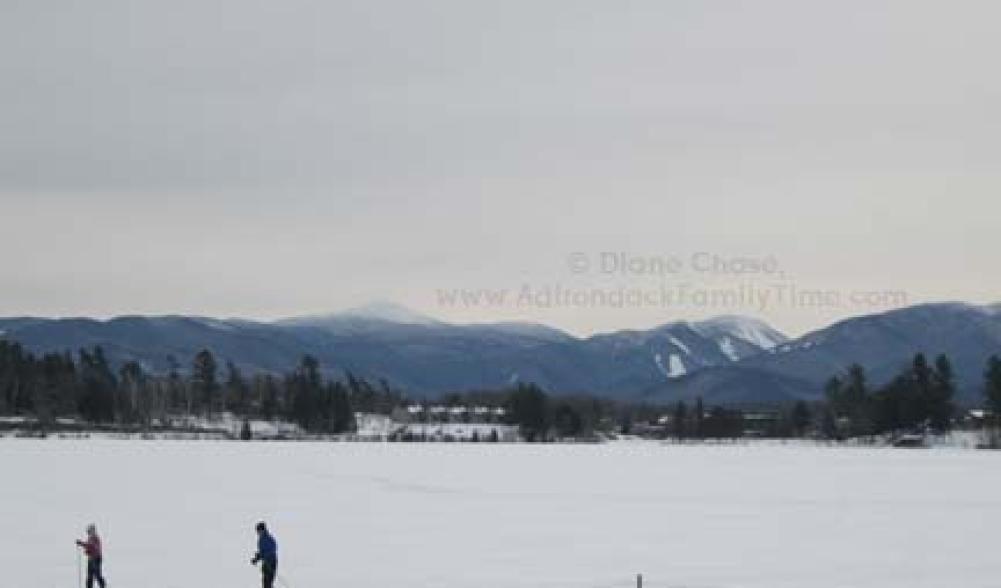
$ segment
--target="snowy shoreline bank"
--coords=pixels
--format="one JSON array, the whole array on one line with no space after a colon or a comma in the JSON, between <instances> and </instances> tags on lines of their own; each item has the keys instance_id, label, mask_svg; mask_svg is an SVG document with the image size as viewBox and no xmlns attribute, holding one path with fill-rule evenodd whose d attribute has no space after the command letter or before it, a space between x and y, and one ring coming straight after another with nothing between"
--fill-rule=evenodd
<instances>
[{"instance_id":1,"label":"snowy shoreline bank","mask_svg":"<svg viewBox=\"0 0 1001 588\"><path fill-rule=\"evenodd\" d=\"M963 450L978 451L996 449L983 446L983 435L977 431L956 432L946 436L929 438L926 445L918 448L896 447L890 439L855 439L840 441L804 439L778 439L756 438L685 440L656 440L631 437L622 437L588 441L574 440L555 441L544 443L529 443L519 440L480 442L429 439L425 440L400 440L362 436L355 434L327 435L301 435L282 437L259 437L244 439L227 431L192 430L122 431L96 429L42 431L31 429L14 429L0 430L0 442L17 440L62 441L193 441L247 443L331 444L412 445L522 445L541 446L629 445L672 448L695 447L763 447L785 447L853 450L857 449L928 450Z\"/></svg>"}]
</instances>

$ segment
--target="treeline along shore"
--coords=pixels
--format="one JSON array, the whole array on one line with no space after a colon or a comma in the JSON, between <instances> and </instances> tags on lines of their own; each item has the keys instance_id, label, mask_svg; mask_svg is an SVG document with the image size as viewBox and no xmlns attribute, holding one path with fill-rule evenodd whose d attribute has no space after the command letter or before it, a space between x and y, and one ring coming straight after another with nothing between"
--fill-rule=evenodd
<instances>
[{"instance_id":1,"label":"treeline along shore","mask_svg":"<svg viewBox=\"0 0 1001 588\"><path fill-rule=\"evenodd\" d=\"M150 373L135 361L113 368L101 347L61 353L33 354L15 341L0 340L0 430L31 430L38 433L66 430L135 431L183 430L196 419L209 424L224 417L244 422L237 437L254 438L251 421L289 423L300 436L342 436L359 432L359 415L384 415L400 427L387 426L381 437L391 440L420 440L413 423L444 424L496 423L516 428L519 440L532 442L598 440L627 435L676 440L731 439L747 437L881 440L908 434L941 434L957 427L996 430L1001 409L1001 357L990 357L984 372L983 409L961 411L954 402L955 388L952 364L944 354L931 361L918 352L891 382L873 387L859 364L831 377L818 401L801 400L773 406L706 406L703 402L664 404L616 401L591 395L550 395L532 383L520 383L503 390L449 392L432 399L412 398L383 381L376 382L349 374L342 378L327 378L316 359L307 354L285 374L259 373L246 376L232 362L220 362L208 348L197 353L187 367L170 357L168 373Z\"/></svg>"}]
</instances>

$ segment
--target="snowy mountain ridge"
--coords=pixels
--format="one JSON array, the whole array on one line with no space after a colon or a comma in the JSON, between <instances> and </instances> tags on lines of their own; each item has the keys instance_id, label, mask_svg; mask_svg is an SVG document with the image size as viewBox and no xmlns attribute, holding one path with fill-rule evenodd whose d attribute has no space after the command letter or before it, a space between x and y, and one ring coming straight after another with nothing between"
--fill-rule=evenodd
<instances>
[{"instance_id":1,"label":"snowy mountain ridge","mask_svg":"<svg viewBox=\"0 0 1001 588\"><path fill-rule=\"evenodd\" d=\"M165 372L174 361L184 369L199 350L206 348L246 372L282 373L294 367L304 353L314 356L332 377L348 373L380 379L414 394L436 394L452 390L500 388L519 381L532 381L555 391L585 391L609 395L631 394L661 381L678 379L702 368L731 363L764 351L763 345L785 338L759 320L729 316L698 322L671 322L649 330L619 331L582 338L542 324L523 322L450 324L393 303L379 302L335 313L296 317L270 322L178 316L132 316L101 320L79 319L0 319L0 330L37 352L62 351L101 345L115 364L136 360L152 372Z\"/></svg>"},{"instance_id":2,"label":"snowy mountain ridge","mask_svg":"<svg viewBox=\"0 0 1001 588\"><path fill-rule=\"evenodd\" d=\"M694 323L693 327L696 331L705 336L715 338L733 336L752 344L762 349L770 349L789 340L788 337L770 326L762 320L738 315L723 315Z\"/></svg>"},{"instance_id":3,"label":"snowy mountain ridge","mask_svg":"<svg viewBox=\"0 0 1001 588\"><path fill-rule=\"evenodd\" d=\"M860 364L866 371L871 386L879 386L889 381L920 352L930 359L940 354L947 355L955 371L959 403L980 403L982 391L982 374L988 357L1001 353L1001 316L996 305L985 306L959 303L930 303L844 319L795 339L782 342L763 353L752 354L728 366L720 365L698 371L680 381L656 384L644 394L652 398L689 398L700 396L726 399L756 397L773 403L818 397L826 381L832 376L845 373L852 364Z\"/></svg>"},{"instance_id":4,"label":"snowy mountain ridge","mask_svg":"<svg viewBox=\"0 0 1001 588\"><path fill-rule=\"evenodd\" d=\"M864 365L877 383L895 373L915 352L948 353L955 363L960 387L975 395L986 357L1001 352L1001 313L996 306L942 304L917 306L847 319L792 340L758 319L726 316L697 321L675 321L647 330L626 330L580 337L540 324L514 322L453 325L400 307L377 306L333 314L268 322L179 316L126 316L106 320L18 318L0 319L1 337L19 342L34 352L62 352L100 345L115 365L135 360L153 373L165 373L173 364L185 369L199 350L210 349L224 366L230 361L246 373L288 373L306 353L315 357L328 375L337 378L349 373L386 382L416 397L462 390L505 388L515 382L533 382L555 393L588 393L620 398L641 398L667 402L699 396L727 402L816 398L825 380L856 362Z\"/></svg>"},{"instance_id":5,"label":"snowy mountain ridge","mask_svg":"<svg viewBox=\"0 0 1001 588\"><path fill-rule=\"evenodd\" d=\"M276 321L280 324L302 325L311 324L328 324L335 325L343 323L371 321L395 324L426 325L434 325L443 324L441 321L413 310L407 307L391 302L381 300L333 313L301 316Z\"/></svg>"}]
</instances>

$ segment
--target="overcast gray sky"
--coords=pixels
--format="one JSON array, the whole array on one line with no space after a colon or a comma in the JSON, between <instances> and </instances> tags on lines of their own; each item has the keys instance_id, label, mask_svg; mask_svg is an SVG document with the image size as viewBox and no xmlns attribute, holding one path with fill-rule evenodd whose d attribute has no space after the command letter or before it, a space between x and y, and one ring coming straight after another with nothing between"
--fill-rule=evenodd
<instances>
[{"instance_id":1,"label":"overcast gray sky","mask_svg":"<svg viewBox=\"0 0 1001 588\"><path fill-rule=\"evenodd\" d=\"M983 302L1000 300L997 266L1001 139L999 3L863 0L842 2L685 0L433 1L102 0L98 2L0 0L0 315L105 316L128 313L186 313L263 318L330 311L385 298L452 321L535 319L580 333L728 313L756 315L794 334L842 316L885 310L901 300L858 303L856 292L903 291L908 303L947 299ZM837 304L736 303L719 292L769 290L773 284L842 294ZM744 274L695 267L697 253L769 261L780 273ZM669 274L653 276L610 266L605 252L677 263ZM450 303L441 296L457 289L511 290L503 301L485 305ZM684 300L617 304L611 291L661 292L688 288ZM591 298L573 303L522 296L526 286L536 294L559 287Z\"/></svg>"}]
</instances>

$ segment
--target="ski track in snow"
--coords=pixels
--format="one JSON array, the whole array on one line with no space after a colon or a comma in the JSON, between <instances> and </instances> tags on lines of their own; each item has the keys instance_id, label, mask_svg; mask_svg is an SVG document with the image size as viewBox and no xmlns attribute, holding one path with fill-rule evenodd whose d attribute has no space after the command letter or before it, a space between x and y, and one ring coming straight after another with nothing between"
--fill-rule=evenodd
<instances>
[{"instance_id":1,"label":"ski track in snow","mask_svg":"<svg viewBox=\"0 0 1001 588\"><path fill-rule=\"evenodd\" d=\"M659 353L654 353L654 362L658 369L665 377L670 378L671 376L669 370L664 366L662 355Z\"/></svg>"},{"instance_id":2,"label":"ski track in snow","mask_svg":"<svg viewBox=\"0 0 1001 588\"><path fill-rule=\"evenodd\" d=\"M669 341L681 350L687 355L692 355L691 350L681 341L673 335L669 335Z\"/></svg>"},{"instance_id":3,"label":"ski track in snow","mask_svg":"<svg viewBox=\"0 0 1001 588\"><path fill-rule=\"evenodd\" d=\"M745 323L740 323L735 333L735 335L763 349L769 349L775 347L779 342L769 336L759 328Z\"/></svg>"},{"instance_id":4,"label":"ski track in snow","mask_svg":"<svg viewBox=\"0 0 1001 588\"><path fill-rule=\"evenodd\" d=\"M732 339L729 337L724 337L718 342L718 346L721 352L725 355L732 361L737 362L740 358L740 357L735 348Z\"/></svg>"},{"instance_id":5,"label":"ski track in snow","mask_svg":"<svg viewBox=\"0 0 1001 588\"><path fill-rule=\"evenodd\" d=\"M655 363L658 369L666 378L671 379L677 378L687 374L687 370L681 358L676 354L670 354L668 360L667 366L664 365L663 358L659 352L654 355Z\"/></svg>"},{"instance_id":6,"label":"ski track in snow","mask_svg":"<svg viewBox=\"0 0 1001 588\"><path fill-rule=\"evenodd\" d=\"M669 372L668 377L673 378L681 377L687 373L685 366L681 358L675 354L671 354L669 358L669 365L668 363Z\"/></svg>"},{"instance_id":7,"label":"ski track in snow","mask_svg":"<svg viewBox=\"0 0 1001 588\"><path fill-rule=\"evenodd\" d=\"M0 537L0 561L10 585L42 588L77 585L77 558L72 542L91 521L103 533L108 584L135 588L242 587L259 584L257 570L248 564L254 546L253 523L268 520L279 543L280 573L290 588L321 586L442 588L631 588L640 572L647 587L836 588L994 587L1001 572L991 529L1001 517L1001 470L993 453L939 449L920 451L790 445L664 445L652 442L625 442L597 445L291 443L0 439L0 504L4 504L4 532Z\"/></svg>"}]
</instances>

